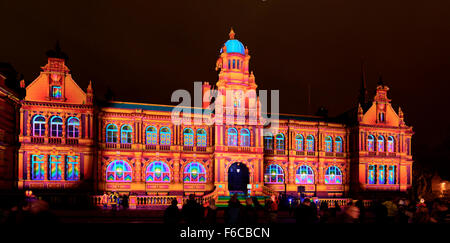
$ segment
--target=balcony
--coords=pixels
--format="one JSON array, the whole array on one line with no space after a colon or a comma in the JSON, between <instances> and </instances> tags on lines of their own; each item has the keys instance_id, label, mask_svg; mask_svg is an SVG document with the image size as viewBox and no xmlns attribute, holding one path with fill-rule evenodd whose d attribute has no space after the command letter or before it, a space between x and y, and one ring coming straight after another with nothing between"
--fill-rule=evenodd
<instances>
[{"instance_id":1,"label":"balcony","mask_svg":"<svg viewBox=\"0 0 450 243\"><path fill-rule=\"evenodd\" d=\"M285 150L276 150L276 155L285 155Z\"/></svg>"},{"instance_id":2,"label":"balcony","mask_svg":"<svg viewBox=\"0 0 450 243\"><path fill-rule=\"evenodd\" d=\"M169 148L172 146L168 145L160 145L160 150L168 151L172 148Z\"/></svg>"},{"instance_id":3,"label":"balcony","mask_svg":"<svg viewBox=\"0 0 450 243\"><path fill-rule=\"evenodd\" d=\"M120 144L120 149L131 149L132 148L132 144Z\"/></svg>"},{"instance_id":4,"label":"balcony","mask_svg":"<svg viewBox=\"0 0 450 243\"><path fill-rule=\"evenodd\" d=\"M271 149L264 149L264 153L269 155L273 155L274 153L275 152Z\"/></svg>"},{"instance_id":5,"label":"balcony","mask_svg":"<svg viewBox=\"0 0 450 243\"><path fill-rule=\"evenodd\" d=\"M296 151L296 155L299 156L304 156L305 154L305 152L303 151Z\"/></svg>"},{"instance_id":6,"label":"balcony","mask_svg":"<svg viewBox=\"0 0 450 243\"><path fill-rule=\"evenodd\" d=\"M345 156L344 153L340 152L336 152L336 157L344 157Z\"/></svg>"},{"instance_id":7,"label":"balcony","mask_svg":"<svg viewBox=\"0 0 450 243\"><path fill-rule=\"evenodd\" d=\"M145 147L146 150L156 150L157 148L157 146L156 145L146 144Z\"/></svg>"},{"instance_id":8,"label":"balcony","mask_svg":"<svg viewBox=\"0 0 450 243\"><path fill-rule=\"evenodd\" d=\"M336 155L332 152L325 152L325 156L329 157L333 157Z\"/></svg>"},{"instance_id":9,"label":"balcony","mask_svg":"<svg viewBox=\"0 0 450 243\"><path fill-rule=\"evenodd\" d=\"M78 139L71 138L67 138L65 141L66 144L71 145L78 145L79 143Z\"/></svg>"},{"instance_id":10,"label":"balcony","mask_svg":"<svg viewBox=\"0 0 450 243\"><path fill-rule=\"evenodd\" d=\"M53 137L49 138L48 142L50 143L48 144L61 144L62 140L61 138L51 138Z\"/></svg>"},{"instance_id":11,"label":"balcony","mask_svg":"<svg viewBox=\"0 0 450 243\"><path fill-rule=\"evenodd\" d=\"M194 151L194 147L192 146L183 146L183 151Z\"/></svg>"},{"instance_id":12,"label":"balcony","mask_svg":"<svg viewBox=\"0 0 450 243\"><path fill-rule=\"evenodd\" d=\"M105 146L106 148L113 149L117 148L117 144L115 143L106 143Z\"/></svg>"},{"instance_id":13,"label":"balcony","mask_svg":"<svg viewBox=\"0 0 450 243\"><path fill-rule=\"evenodd\" d=\"M206 147L197 147L196 150L200 152L206 152Z\"/></svg>"},{"instance_id":14,"label":"balcony","mask_svg":"<svg viewBox=\"0 0 450 243\"><path fill-rule=\"evenodd\" d=\"M40 143L44 143L44 137L31 137L31 143L35 143L39 144Z\"/></svg>"},{"instance_id":15,"label":"balcony","mask_svg":"<svg viewBox=\"0 0 450 243\"><path fill-rule=\"evenodd\" d=\"M307 154L309 156L315 156L315 152L313 151L308 151Z\"/></svg>"}]
</instances>

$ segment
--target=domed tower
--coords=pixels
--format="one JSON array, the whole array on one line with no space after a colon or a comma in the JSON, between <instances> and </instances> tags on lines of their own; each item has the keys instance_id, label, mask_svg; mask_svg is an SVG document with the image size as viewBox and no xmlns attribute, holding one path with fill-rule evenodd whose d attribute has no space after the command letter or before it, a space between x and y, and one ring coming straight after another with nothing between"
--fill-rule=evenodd
<instances>
[{"instance_id":1,"label":"domed tower","mask_svg":"<svg viewBox=\"0 0 450 243\"><path fill-rule=\"evenodd\" d=\"M219 93L215 101L215 141L214 145L215 157L215 185L218 191L219 195L228 195L232 192L237 191L242 191L251 188L251 195L259 195L262 193L263 179L263 157L262 134L263 126L258 111L258 101L256 93L256 87L254 74L249 71L249 63L250 57L249 52L239 40L235 39L235 34L232 29L229 34L229 38L224 44L220 50L220 55L216 63L216 70L220 70L218 80L216 85ZM203 90L206 91L210 89L209 84L203 84Z\"/></svg>"},{"instance_id":2,"label":"domed tower","mask_svg":"<svg viewBox=\"0 0 450 243\"><path fill-rule=\"evenodd\" d=\"M248 109L250 113L256 112L250 115L256 115L257 102L256 95L256 89L255 78L252 72L249 72L249 62L250 58L249 51L239 40L235 39L235 33L232 28L229 34L229 40L226 41L220 51L220 55L216 62L216 70L220 70L217 85L218 90L222 96L223 107L228 108L239 113L241 113ZM217 107L220 112L220 108L216 106ZM243 110L240 112L237 110Z\"/></svg>"}]
</instances>

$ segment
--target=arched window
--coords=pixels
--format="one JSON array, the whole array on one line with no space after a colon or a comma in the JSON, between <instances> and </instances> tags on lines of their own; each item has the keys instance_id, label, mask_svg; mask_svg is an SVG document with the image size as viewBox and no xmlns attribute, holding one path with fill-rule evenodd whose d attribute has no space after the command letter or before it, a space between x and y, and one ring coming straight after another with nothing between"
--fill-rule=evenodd
<instances>
[{"instance_id":1,"label":"arched window","mask_svg":"<svg viewBox=\"0 0 450 243\"><path fill-rule=\"evenodd\" d=\"M34 180L44 180L45 178L45 171L44 167L45 163L45 159L44 155L32 155L31 158L31 179Z\"/></svg>"},{"instance_id":2,"label":"arched window","mask_svg":"<svg viewBox=\"0 0 450 243\"><path fill-rule=\"evenodd\" d=\"M152 126L148 126L146 129L146 144L152 145L156 145L157 143L157 130L156 128Z\"/></svg>"},{"instance_id":3,"label":"arched window","mask_svg":"<svg viewBox=\"0 0 450 243\"><path fill-rule=\"evenodd\" d=\"M265 182L267 183L276 184L280 184L284 182L284 174L283 170L280 165L275 164L271 164L266 168L265 175Z\"/></svg>"},{"instance_id":4,"label":"arched window","mask_svg":"<svg viewBox=\"0 0 450 243\"><path fill-rule=\"evenodd\" d=\"M50 155L49 176L49 180L62 180L62 169L63 165L62 156L60 155Z\"/></svg>"},{"instance_id":5,"label":"arched window","mask_svg":"<svg viewBox=\"0 0 450 243\"><path fill-rule=\"evenodd\" d=\"M106 128L106 143L117 143L117 135L118 129L116 125L114 124L108 124Z\"/></svg>"},{"instance_id":6,"label":"arched window","mask_svg":"<svg viewBox=\"0 0 450 243\"><path fill-rule=\"evenodd\" d=\"M386 175L385 177L386 172L385 165L380 165L379 164L377 173L378 177L378 184L386 184Z\"/></svg>"},{"instance_id":7,"label":"arched window","mask_svg":"<svg viewBox=\"0 0 450 243\"><path fill-rule=\"evenodd\" d=\"M307 138L307 148L308 152L314 152L314 137L312 135L308 135Z\"/></svg>"},{"instance_id":8,"label":"arched window","mask_svg":"<svg viewBox=\"0 0 450 243\"><path fill-rule=\"evenodd\" d=\"M205 183L206 181L206 172L205 168L201 163L197 162L191 162L186 166L184 170L183 181L186 183Z\"/></svg>"},{"instance_id":9,"label":"arched window","mask_svg":"<svg viewBox=\"0 0 450 243\"><path fill-rule=\"evenodd\" d=\"M106 180L110 182L131 182L132 180L132 169L130 165L126 162L121 160L117 160L112 162L108 165L106 172Z\"/></svg>"},{"instance_id":10,"label":"arched window","mask_svg":"<svg viewBox=\"0 0 450 243\"><path fill-rule=\"evenodd\" d=\"M314 184L314 173L310 166L304 165L303 165L299 167L296 172L296 184Z\"/></svg>"},{"instance_id":11,"label":"arched window","mask_svg":"<svg viewBox=\"0 0 450 243\"><path fill-rule=\"evenodd\" d=\"M189 128L185 128L183 132L184 138L184 146L193 146L194 142L194 134L193 130Z\"/></svg>"},{"instance_id":12,"label":"arched window","mask_svg":"<svg viewBox=\"0 0 450 243\"><path fill-rule=\"evenodd\" d=\"M385 118L383 117L385 117L383 112L380 112L379 115L379 120L380 122L384 122Z\"/></svg>"},{"instance_id":13,"label":"arched window","mask_svg":"<svg viewBox=\"0 0 450 243\"><path fill-rule=\"evenodd\" d=\"M250 133L248 129L244 128L240 130L240 146L242 146L249 147L250 145Z\"/></svg>"},{"instance_id":14,"label":"arched window","mask_svg":"<svg viewBox=\"0 0 450 243\"><path fill-rule=\"evenodd\" d=\"M368 151L369 151L373 152L374 150L374 139L373 135L369 135L367 141L367 145Z\"/></svg>"},{"instance_id":15,"label":"arched window","mask_svg":"<svg viewBox=\"0 0 450 243\"><path fill-rule=\"evenodd\" d=\"M369 165L368 172L368 184L376 184L376 165Z\"/></svg>"},{"instance_id":16,"label":"arched window","mask_svg":"<svg viewBox=\"0 0 450 243\"><path fill-rule=\"evenodd\" d=\"M162 127L160 130L160 144L163 145L171 145L171 133L170 129L166 127Z\"/></svg>"},{"instance_id":17,"label":"arched window","mask_svg":"<svg viewBox=\"0 0 450 243\"><path fill-rule=\"evenodd\" d=\"M68 119L67 124L67 134L68 138L78 138L79 136L79 128L80 124L79 119L75 117L72 117Z\"/></svg>"},{"instance_id":18,"label":"arched window","mask_svg":"<svg viewBox=\"0 0 450 243\"><path fill-rule=\"evenodd\" d=\"M65 180L79 180L80 177L79 158L78 156L67 156L66 159L66 170L65 168L66 176Z\"/></svg>"},{"instance_id":19,"label":"arched window","mask_svg":"<svg viewBox=\"0 0 450 243\"><path fill-rule=\"evenodd\" d=\"M332 152L332 138L329 136L328 135L325 139L325 152Z\"/></svg>"},{"instance_id":20,"label":"arched window","mask_svg":"<svg viewBox=\"0 0 450 243\"><path fill-rule=\"evenodd\" d=\"M203 129L198 129L197 132L197 146L200 147L206 147L207 145L207 138L206 131Z\"/></svg>"},{"instance_id":21,"label":"arched window","mask_svg":"<svg viewBox=\"0 0 450 243\"><path fill-rule=\"evenodd\" d=\"M334 166L330 166L326 171L325 176L325 184L342 184L342 176L341 171L338 167Z\"/></svg>"},{"instance_id":22,"label":"arched window","mask_svg":"<svg viewBox=\"0 0 450 243\"><path fill-rule=\"evenodd\" d=\"M388 139L387 146L388 152L392 153L395 152L395 141L393 137L391 136L389 136Z\"/></svg>"},{"instance_id":23,"label":"arched window","mask_svg":"<svg viewBox=\"0 0 450 243\"><path fill-rule=\"evenodd\" d=\"M396 166L390 165L388 168L388 184L395 184L396 182L396 178L395 174L396 174L395 172Z\"/></svg>"},{"instance_id":24,"label":"arched window","mask_svg":"<svg viewBox=\"0 0 450 243\"><path fill-rule=\"evenodd\" d=\"M335 138L335 152L342 153L343 151L342 141L341 136L340 138L339 136Z\"/></svg>"},{"instance_id":25,"label":"arched window","mask_svg":"<svg viewBox=\"0 0 450 243\"><path fill-rule=\"evenodd\" d=\"M265 133L264 140L264 146L265 150L273 150L274 145L273 140L273 135L271 133L267 133L266 135Z\"/></svg>"},{"instance_id":26,"label":"arched window","mask_svg":"<svg viewBox=\"0 0 450 243\"><path fill-rule=\"evenodd\" d=\"M132 127L129 125L123 125L121 129L121 143L124 144L131 144L132 142Z\"/></svg>"},{"instance_id":27,"label":"arched window","mask_svg":"<svg viewBox=\"0 0 450 243\"><path fill-rule=\"evenodd\" d=\"M170 182L170 172L169 168L167 164L161 161L154 161L147 166L146 173L146 181L149 182Z\"/></svg>"},{"instance_id":28,"label":"arched window","mask_svg":"<svg viewBox=\"0 0 450 243\"><path fill-rule=\"evenodd\" d=\"M50 123L50 127L51 137L62 137L62 132L63 120L59 117L57 116L55 116L51 118Z\"/></svg>"},{"instance_id":29,"label":"arched window","mask_svg":"<svg viewBox=\"0 0 450 243\"><path fill-rule=\"evenodd\" d=\"M228 146L237 146L237 130L234 128L229 128L228 131Z\"/></svg>"},{"instance_id":30,"label":"arched window","mask_svg":"<svg viewBox=\"0 0 450 243\"><path fill-rule=\"evenodd\" d=\"M385 147L384 138L383 136L378 136L377 142L378 146L377 145L378 149L378 152L383 152L385 151Z\"/></svg>"},{"instance_id":31,"label":"arched window","mask_svg":"<svg viewBox=\"0 0 450 243\"><path fill-rule=\"evenodd\" d=\"M303 136L299 134L297 135L296 136L296 150L299 151L303 151L304 149L304 143Z\"/></svg>"},{"instance_id":32,"label":"arched window","mask_svg":"<svg viewBox=\"0 0 450 243\"><path fill-rule=\"evenodd\" d=\"M45 136L45 119L44 117L40 115L35 115L37 116L34 116L32 124L33 124L33 136L38 136L40 137Z\"/></svg>"},{"instance_id":33,"label":"arched window","mask_svg":"<svg viewBox=\"0 0 450 243\"><path fill-rule=\"evenodd\" d=\"M284 135L281 133L280 133L276 135L276 149L279 150L284 150Z\"/></svg>"},{"instance_id":34,"label":"arched window","mask_svg":"<svg viewBox=\"0 0 450 243\"><path fill-rule=\"evenodd\" d=\"M236 64L236 60L234 58L233 60L233 69L234 69Z\"/></svg>"}]
</instances>

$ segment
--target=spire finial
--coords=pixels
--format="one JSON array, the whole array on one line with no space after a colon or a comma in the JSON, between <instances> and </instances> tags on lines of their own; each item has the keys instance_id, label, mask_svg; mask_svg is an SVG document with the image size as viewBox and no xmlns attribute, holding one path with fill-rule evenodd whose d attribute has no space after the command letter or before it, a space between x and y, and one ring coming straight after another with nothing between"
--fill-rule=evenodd
<instances>
[{"instance_id":1,"label":"spire finial","mask_svg":"<svg viewBox=\"0 0 450 243\"><path fill-rule=\"evenodd\" d=\"M232 27L229 33L229 37L230 39L234 39L235 33L233 30L233 29Z\"/></svg>"}]
</instances>

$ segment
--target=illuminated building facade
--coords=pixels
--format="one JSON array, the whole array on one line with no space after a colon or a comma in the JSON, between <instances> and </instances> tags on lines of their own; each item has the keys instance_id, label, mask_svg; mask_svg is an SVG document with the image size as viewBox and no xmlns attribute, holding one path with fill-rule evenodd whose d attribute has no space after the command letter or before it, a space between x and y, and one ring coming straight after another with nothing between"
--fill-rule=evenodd
<instances>
[{"instance_id":1,"label":"illuminated building facade","mask_svg":"<svg viewBox=\"0 0 450 243\"><path fill-rule=\"evenodd\" d=\"M63 59L57 55L50 57L40 76L26 87L26 98L21 101L20 122L20 146L18 166L18 188L60 189L88 185L99 191L114 191L171 195L189 193L203 195L214 191L219 195L228 195L230 191L245 191L250 183L253 196L285 191L296 193L299 186L304 186L306 195L322 197L346 196L351 191L405 191L411 186L412 170L411 144L412 128L405 125L402 110L394 111L387 96L387 86L379 84L373 103L360 105L351 116L344 119L313 116L279 115L279 119L269 119L277 128L268 131L261 115L259 98L256 92L255 75L249 70L250 52L239 40L234 38L235 34L231 31L216 63L216 69L220 71L216 86L221 95L211 104L208 94L212 86L206 82L202 85L204 99L202 106L183 113L183 117L172 117L175 106L108 101L93 107L93 91L90 83L85 93L71 77ZM197 122L210 105L215 108L215 113L202 122Z\"/></svg>"}]
</instances>

